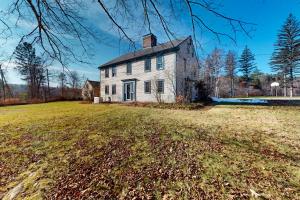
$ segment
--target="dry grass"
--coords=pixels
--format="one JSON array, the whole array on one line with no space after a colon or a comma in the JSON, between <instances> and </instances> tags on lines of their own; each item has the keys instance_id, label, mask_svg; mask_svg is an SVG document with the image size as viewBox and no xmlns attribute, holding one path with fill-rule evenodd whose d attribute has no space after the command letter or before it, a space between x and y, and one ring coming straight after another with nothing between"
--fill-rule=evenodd
<instances>
[{"instance_id":1,"label":"dry grass","mask_svg":"<svg viewBox=\"0 0 300 200\"><path fill-rule=\"evenodd\" d=\"M162 109L122 106L114 104L94 105L75 102L61 102L57 103L17 106L0 108L0 198L19 183L23 186L17 195L19 199L67 198L72 199L131 199L135 197L151 199L253 199L254 191L263 199L300 199L300 107L223 106L217 106L197 111Z\"/></svg>"}]
</instances>

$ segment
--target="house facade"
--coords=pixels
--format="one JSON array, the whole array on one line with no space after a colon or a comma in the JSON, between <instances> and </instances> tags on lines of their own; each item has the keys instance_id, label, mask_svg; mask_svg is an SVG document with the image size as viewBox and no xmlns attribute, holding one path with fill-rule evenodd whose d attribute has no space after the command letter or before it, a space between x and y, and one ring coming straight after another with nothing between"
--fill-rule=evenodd
<instances>
[{"instance_id":1,"label":"house facade","mask_svg":"<svg viewBox=\"0 0 300 200\"><path fill-rule=\"evenodd\" d=\"M138 101L141 102L165 102L170 103L175 102L179 97L187 101L192 101L196 96L196 91L193 84L198 80L199 74L199 67L195 53L192 38L188 37L180 40L174 40L158 45L156 37L152 34L150 34L143 37L143 49L119 57L100 66L100 83L101 97L103 101L124 102Z\"/></svg>"},{"instance_id":2,"label":"house facade","mask_svg":"<svg viewBox=\"0 0 300 200\"><path fill-rule=\"evenodd\" d=\"M91 100L89 101L93 100L94 97L99 97L100 95L100 82L98 81L86 80L86 81L82 89L82 96L83 100Z\"/></svg>"}]
</instances>

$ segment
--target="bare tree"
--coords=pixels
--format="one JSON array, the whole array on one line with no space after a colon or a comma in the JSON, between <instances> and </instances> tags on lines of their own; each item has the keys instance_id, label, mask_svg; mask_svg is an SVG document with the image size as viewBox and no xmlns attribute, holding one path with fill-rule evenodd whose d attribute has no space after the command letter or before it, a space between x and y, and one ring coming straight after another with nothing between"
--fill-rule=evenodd
<instances>
[{"instance_id":1,"label":"bare tree","mask_svg":"<svg viewBox=\"0 0 300 200\"><path fill-rule=\"evenodd\" d=\"M13 95L11 89L8 84L6 78L4 70L2 68L2 64L0 64L0 79L1 77L0 82L0 98L1 96L4 101L5 101L7 97L13 97Z\"/></svg>"},{"instance_id":2,"label":"bare tree","mask_svg":"<svg viewBox=\"0 0 300 200\"><path fill-rule=\"evenodd\" d=\"M80 86L82 81L81 78L80 74L76 71L71 71L68 81L68 85L73 89L78 89Z\"/></svg>"},{"instance_id":3,"label":"bare tree","mask_svg":"<svg viewBox=\"0 0 300 200\"><path fill-rule=\"evenodd\" d=\"M236 54L232 51L228 51L227 56L226 54L225 69L226 75L228 78L230 82L230 95L232 98L235 94L234 93L234 82L236 74L237 62Z\"/></svg>"},{"instance_id":4,"label":"bare tree","mask_svg":"<svg viewBox=\"0 0 300 200\"><path fill-rule=\"evenodd\" d=\"M176 87L177 89L176 82L176 73L175 75L173 71L173 74L170 70L166 69L165 68L164 72L166 79L171 85L171 89L174 96L175 98L177 95L177 94Z\"/></svg>"},{"instance_id":5,"label":"bare tree","mask_svg":"<svg viewBox=\"0 0 300 200\"><path fill-rule=\"evenodd\" d=\"M158 103L162 103L163 101L162 96L162 92L159 91L159 80L157 76L154 76L153 80L151 81L152 83L151 82L152 88L151 86L152 93L156 99Z\"/></svg>"},{"instance_id":6,"label":"bare tree","mask_svg":"<svg viewBox=\"0 0 300 200\"><path fill-rule=\"evenodd\" d=\"M165 34L170 39L178 37L175 33L176 27L172 26L174 19L178 22L189 16L192 33L197 47L197 35L200 30L205 30L214 35L219 40L224 37L236 42L236 37L237 33L242 32L250 37L250 33L255 25L223 14L213 0L171 0L167 1L161 0L134 0L130 1L122 0L109 1L99 0L88 1L80 0L66 0L62 1L54 0L49 1L43 0L12 0L11 4L7 12L3 12L0 18L3 27L0 31L0 36L4 36L8 32L12 32L11 25L5 22L7 18L16 19L13 23L17 25L23 21L29 21L32 25L32 29L30 30L20 38L20 44L25 40L33 44L39 44L42 49L51 57L59 61L65 66L68 74L67 63L71 61L81 62L85 62L85 57L90 55L88 51L89 44L94 43L88 41L100 41L99 35L101 35L97 30L86 23L88 19L86 12L93 8L104 14L107 20L115 32L119 33L120 38L129 42L131 46L135 48L135 39L133 35L129 33L129 28L134 32L152 32L154 27L160 26ZM211 14L211 16L225 24L227 24L232 28L228 31L218 31L203 17L204 13ZM82 52L78 53L78 49L71 48L76 42L80 44ZM104 20L99 17L99 21Z\"/></svg>"},{"instance_id":7,"label":"bare tree","mask_svg":"<svg viewBox=\"0 0 300 200\"><path fill-rule=\"evenodd\" d=\"M79 95L79 89L80 89L82 85L83 77L76 71L71 71L70 76L69 76L67 84L69 85L72 91L73 98L78 97Z\"/></svg>"},{"instance_id":8,"label":"bare tree","mask_svg":"<svg viewBox=\"0 0 300 200\"><path fill-rule=\"evenodd\" d=\"M219 94L220 80L221 73L223 66L223 61L221 57L221 50L216 48L215 48L211 54L211 61L212 73L214 89L214 95L215 97L219 97L220 93Z\"/></svg>"},{"instance_id":9,"label":"bare tree","mask_svg":"<svg viewBox=\"0 0 300 200\"><path fill-rule=\"evenodd\" d=\"M61 72L57 75L57 79L58 79L61 91L61 97L64 98L65 96L65 90L66 82L67 78L65 73L63 72L65 71Z\"/></svg>"}]
</instances>

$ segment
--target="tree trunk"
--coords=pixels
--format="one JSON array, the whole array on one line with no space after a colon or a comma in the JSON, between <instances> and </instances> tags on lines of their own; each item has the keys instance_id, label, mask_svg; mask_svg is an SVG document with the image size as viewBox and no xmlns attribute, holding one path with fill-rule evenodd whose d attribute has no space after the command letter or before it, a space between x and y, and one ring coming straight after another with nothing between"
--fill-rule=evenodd
<instances>
[{"instance_id":1,"label":"tree trunk","mask_svg":"<svg viewBox=\"0 0 300 200\"><path fill-rule=\"evenodd\" d=\"M293 69L294 68L290 67L290 97L293 97Z\"/></svg>"},{"instance_id":2,"label":"tree trunk","mask_svg":"<svg viewBox=\"0 0 300 200\"><path fill-rule=\"evenodd\" d=\"M293 97L293 87L291 85L290 90L290 97Z\"/></svg>"},{"instance_id":3,"label":"tree trunk","mask_svg":"<svg viewBox=\"0 0 300 200\"><path fill-rule=\"evenodd\" d=\"M235 79L231 78L230 89L231 87L231 97L235 96L234 95L234 80Z\"/></svg>"},{"instance_id":4,"label":"tree trunk","mask_svg":"<svg viewBox=\"0 0 300 200\"><path fill-rule=\"evenodd\" d=\"M47 83L47 95L49 99L50 97L50 89L49 80L49 76L48 69L46 69Z\"/></svg>"},{"instance_id":5,"label":"tree trunk","mask_svg":"<svg viewBox=\"0 0 300 200\"><path fill-rule=\"evenodd\" d=\"M284 93L284 97L288 96L287 95L287 91L286 78L286 74L284 74L283 77L283 81Z\"/></svg>"}]
</instances>

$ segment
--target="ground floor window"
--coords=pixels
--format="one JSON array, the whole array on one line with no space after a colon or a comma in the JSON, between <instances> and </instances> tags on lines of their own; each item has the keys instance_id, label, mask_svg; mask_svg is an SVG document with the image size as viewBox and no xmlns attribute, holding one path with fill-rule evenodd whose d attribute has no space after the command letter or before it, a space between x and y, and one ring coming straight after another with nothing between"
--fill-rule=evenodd
<instances>
[{"instance_id":1,"label":"ground floor window","mask_svg":"<svg viewBox=\"0 0 300 200\"><path fill-rule=\"evenodd\" d=\"M164 93L164 80L157 80L157 84L156 82L157 88L157 92L160 93Z\"/></svg>"},{"instance_id":2,"label":"ground floor window","mask_svg":"<svg viewBox=\"0 0 300 200\"><path fill-rule=\"evenodd\" d=\"M144 92L150 94L151 92L151 81L145 81L144 84Z\"/></svg>"},{"instance_id":3,"label":"ground floor window","mask_svg":"<svg viewBox=\"0 0 300 200\"><path fill-rule=\"evenodd\" d=\"M109 95L109 86L107 85L105 85L105 94L108 95Z\"/></svg>"},{"instance_id":4,"label":"ground floor window","mask_svg":"<svg viewBox=\"0 0 300 200\"><path fill-rule=\"evenodd\" d=\"M116 84L112 85L112 95L115 95L116 93L116 85L114 85Z\"/></svg>"}]
</instances>

